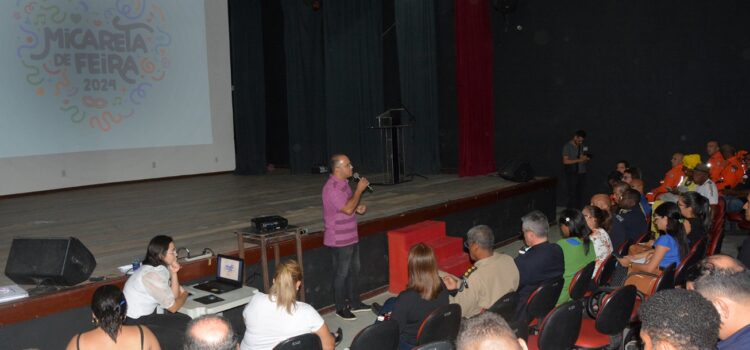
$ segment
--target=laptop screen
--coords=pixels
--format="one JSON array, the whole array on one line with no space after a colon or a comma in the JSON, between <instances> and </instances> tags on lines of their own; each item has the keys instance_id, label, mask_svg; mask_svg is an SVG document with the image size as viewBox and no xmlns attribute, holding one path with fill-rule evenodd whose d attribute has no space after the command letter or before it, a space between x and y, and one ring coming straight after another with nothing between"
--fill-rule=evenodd
<instances>
[{"instance_id":1,"label":"laptop screen","mask_svg":"<svg viewBox=\"0 0 750 350\"><path fill-rule=\"evenodd\" d=\"M217 278L225 282L236 283L241 286L242 282L244 263L242 259L232 257L223 255L217 255Z\"/></svg>"}]
</instances>

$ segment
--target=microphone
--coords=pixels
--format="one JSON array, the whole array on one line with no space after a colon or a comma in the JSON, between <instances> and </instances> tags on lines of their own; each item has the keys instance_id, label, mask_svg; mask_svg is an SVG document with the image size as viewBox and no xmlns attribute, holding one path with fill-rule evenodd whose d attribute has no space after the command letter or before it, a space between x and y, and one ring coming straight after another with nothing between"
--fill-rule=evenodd
<instances>
[{"instance_id":1,"label":"microphone","mask_svg":"<svg viewBox=\"0 0 750 350\"><path fill-rule=\"evenodd\" d=\"M360 180L360 175L356 172L352 174L352 178L353 178L355 183L358 183ZM375 192L374 191L371 185L368 184L367 186L367 190L371 193Z\"/></svg>"}]
</instances>

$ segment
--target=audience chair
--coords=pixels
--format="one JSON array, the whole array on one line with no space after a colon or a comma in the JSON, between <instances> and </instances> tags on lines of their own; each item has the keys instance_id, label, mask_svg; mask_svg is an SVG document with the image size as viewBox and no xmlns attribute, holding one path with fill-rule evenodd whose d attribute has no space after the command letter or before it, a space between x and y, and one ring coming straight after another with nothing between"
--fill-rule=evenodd
<instances>
[{"instance_id":1,"label":"audience chair","mask_svg":"<svg viewBox=\"0 0 750 350\"><path fill-rule=\"evenodd\" d=\"M726 203L723 196L719 196L718 204L712 212L712 220L710 229L707 236L709 240L707 250L705 255L708 256L720 253L723 239L723 234L726 217L725 208L726 210Z\"/></svg>"},{"instance_id":2,"label":"audience chair","mask_svg":"<svg viewBox=\"0 0 750 350\"><path fill-rule=\"evenodd\" d=\"M623 256L624 256L628 255L628 251L633 242L630 240L626 240L626 241L620 244L621 245L617 247L613 250L616 252Z\"/></svg>"},{"instance_id":3,"label":"audience chair","mask_svg":"<svg viewBox=\"0 0 750 350\"><path fill-rule=\"evenodd\" d=\"M545 283L539 287L529 296L526 309L528 325L530 327L535 327L539 320L543 319L555 306L562 290L564 282L563 278L559 278ZM532 335L534 332L530 332Z\"/></svg>"},{"instance_id":4,"label":"audience chair","mask_svg":"<svg viewBox=\"0 0 750 350\"><path fill-rule=\"evenodd\" d=\"M296 336L283 341L275 346L272 350L322 350L322 344L320 338L316 334L312 333L308 333Z\"/></svg>"},{"instance_id":5,"label":"audience chair","mask_svg":"<svg viewBox=\"0 0 750 350\"><path fill-rule=\"evenodd\" d=\"M390 320L379 322L377 322L363 329L354 337L350 346L350 350L358 350L397 349L399 346L399 328L397 322Z\"/></svg>"},{"instance_id":6,"label":"audience chair","mask_svg":"<svg viewBox=\"0 0 750 350\"><path fill-rule=\"evenodd\" d=\"M577 272L576 273L571 280L568 292L570 296L571 300L578 300L584 297L586 293L589 289L592 278L593 272L595 268L595 262L592 261Z\"/></svg>"},{"instance_id":7,"label":"audience chair","mask_svg":"<svg viewBox=\"0 0 750 350\"><path fill-rule=\"evenodd\" d=\"M434 342L414 347L412 350L454 350L455 348L452 342L446 341L437 341L439 342Z\"/></svg>"},{"instance_id":8,"label":"audience chair","mask_svg":"<svg viewBox=\"0 0 750 350\"><path fill-rule=\"evenodd\" d=\"M648 237L650 236L650 232L648 231L644 233L634 241L634 244L643 243L648 241ZM649 227L651 226L646 226Z\"/></svg>"},{"instance_id":9,"label":"audience chair","mask_svg":"<svg viewBox=\"0 0 750 350\"><path fill-rule=\"evenodd\" d=\"M583 318L579 333L578 338L575 342L575 347L588 348L600 348L611 345L611 336L621 335L623 331L630 321L637 295L637 290L635 286L631 285L627 285L616 289L603 298L595 319ZM612 344L612 346L618 346L621 344Z\"/></svg>"},{"instance_id":10,"label":"audience chair","mask_svg":"<svg viewBox=\"0 0 750 350\"><path fill-rule=\"evenodd\" d=\"M675 286L675 271L676 267L674 263L668 266L662 271L660 276L656 284L654 289L651 294L652 295L660 291L668 289L673 289Z\"/></svg>"},{"instance_id":11,"label":"audience chair","mask_svg":"<svg viewBox=\"0 0 750 350\"><path fill-rule=\"evenodd\" d=\"M497 314L504 318L509 324L513 319L517 304L519 300L519 295L515 290L504 295L497 300L487 311L489 311Z\"/></svg>"},{"instance_id":12,"label":"audience chair","mask_svg":"<svg viewBox=\"0 0 750 350\"><path fill-rule=\"evenodd\" d=\"M583 310L582 304L578 301L573 300L565 303L552 310L541 322L538 335L529 335L527 345L530 350L540 349L545 350L566 350L572 348L576 341L581 326Z\"/></svg>"},{"instance_id":13,"label":"audience chair","mask_svg":"<svg viewBox=\"0 0 750 350\"><path fill-rule=\"evenodd\" d=\"M710 237L703 237L693 244L691 248L691 252L695 252L696 257L697 256L701 259L705 257L706 256L707 248L707 239Z\"/></svg>"},{"instance_id":14,"label":"audience chair","mask_svg":"<svg viewBox=\"0 0 750 350\"><path fill-rule=\"evenodd\" d=\"M689 268L698 263L702 258L696 254L696 250L692 250L682 261L678 266L675 271L675 286L684 286L686 282L686 274Z\"/></svg>"},{"instance_id":15,"label":"audience chair","mask_svg":"<svg viewBox=\"0 0 750 350\"><path fill-rule=\"evenodd\" d=\"M610 254L605 260L602 264L593 279L595 286L602 287L608 285L612 275L615 270L617 262L616 258Z\"/></svg>"},{"instance_id":16,"label":"audience chair","mask_svg":"<svg viewBox=\"0 0 750 350\"><path fill-rule=\"evenodd\" d=\"M459 332L461 320L461 307L457 304L451 304L441 307L435 310L428 315L422 323L417 334L417 345L421 345L439 341L447 341L454 342Z\"/></svg>"}]
</instances>

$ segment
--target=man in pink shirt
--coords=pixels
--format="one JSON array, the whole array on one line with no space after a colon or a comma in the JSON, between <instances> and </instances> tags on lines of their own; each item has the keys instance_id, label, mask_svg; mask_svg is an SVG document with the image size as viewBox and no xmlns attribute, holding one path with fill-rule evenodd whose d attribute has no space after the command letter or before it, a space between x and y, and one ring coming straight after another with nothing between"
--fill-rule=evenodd
<instances>
[{"instance_id":1,"label":"man in pink shirt","mask_svg":"<svg viewBox=\"0 0 750 350\"><path fill-rule=\"evenodd\" d=\"M350 188L348 180L353 175L353 167L347 155L338 154L332 156L330 160L331 175L322 190L323 214L325 227L324 236L324 244L332 252L334 277L334 296L337 315L346 320L353 320L357 317L351 312L370 311L370 306L362 303L357 290L357 277L360 271L359 250L356 213L361 215L366 212L366 206L360 203L362 193L367 189L369 182L365 177L360 178L354 191Z\"/></svg>"}]
</instances>

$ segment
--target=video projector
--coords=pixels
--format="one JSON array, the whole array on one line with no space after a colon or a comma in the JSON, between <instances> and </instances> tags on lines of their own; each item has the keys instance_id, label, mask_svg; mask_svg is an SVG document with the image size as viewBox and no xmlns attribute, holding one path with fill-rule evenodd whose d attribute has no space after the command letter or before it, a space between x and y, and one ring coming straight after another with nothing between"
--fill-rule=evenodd
<instances>
[{"instance_id":1,"label":"video projector","mask_svg":"<svg viewBox=\"0 0 750 350\"><path fill-rule=\"evenodd\" d=\"M251 219L252 224L258 232L266 232L284 229L288 226L288 220L285 218L277 215L268 216L258 217Z\"/></svg>"}]
</instances>

